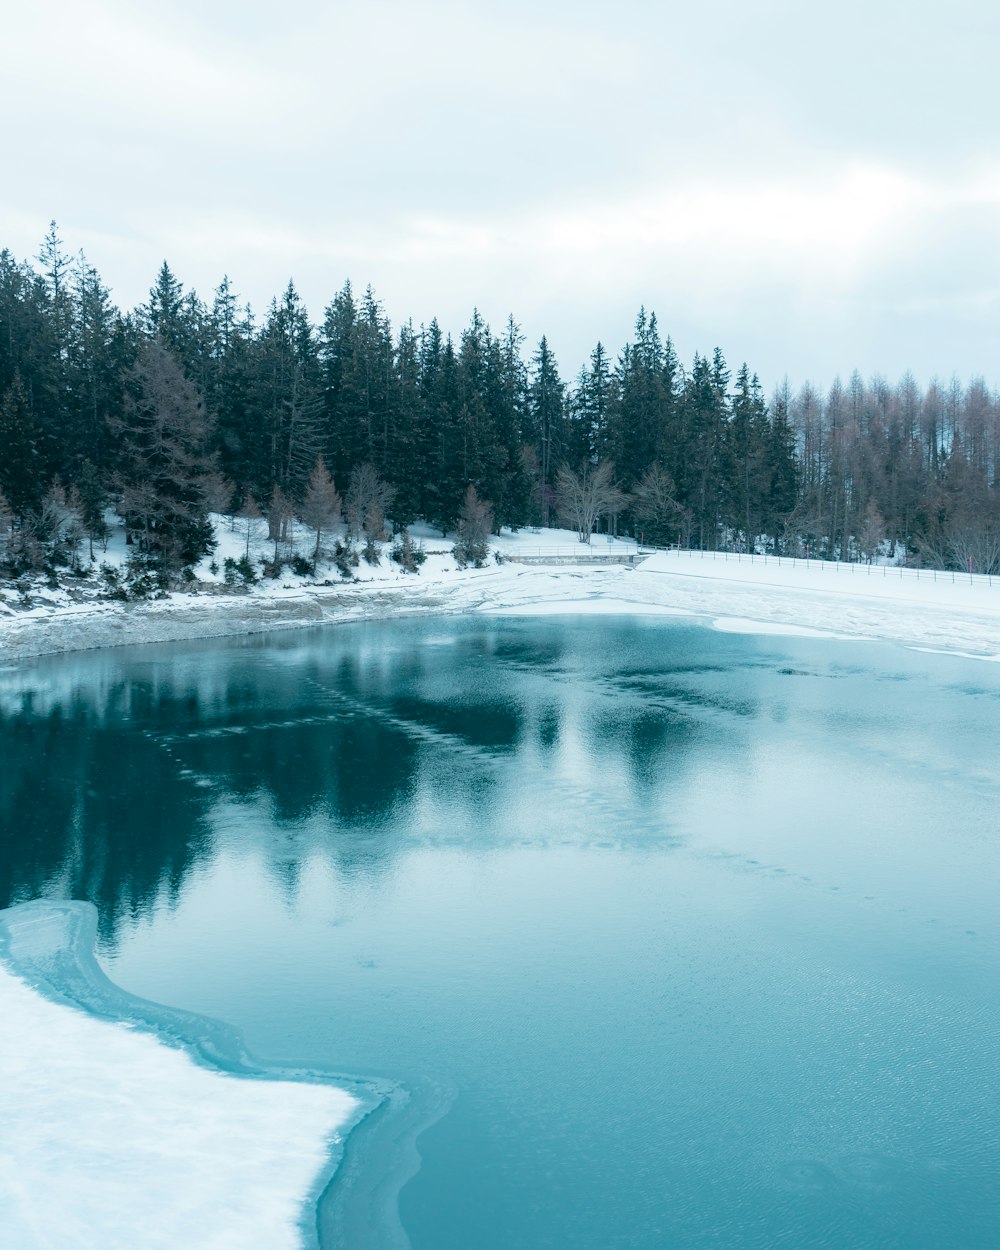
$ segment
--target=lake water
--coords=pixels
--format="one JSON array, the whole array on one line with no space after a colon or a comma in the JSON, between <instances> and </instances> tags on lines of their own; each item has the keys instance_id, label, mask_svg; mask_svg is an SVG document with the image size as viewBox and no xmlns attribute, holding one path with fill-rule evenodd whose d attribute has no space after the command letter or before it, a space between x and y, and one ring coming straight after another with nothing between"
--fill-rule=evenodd
<instances>
[{"instance_id":1,"label":"lake water","mask_svg":"<svg viewBox=\"0 0 1000 1250\"><path fill-rule=\"evenodd\" d=\"M743 637L658 618L411 619L254 638L63 657L0 673L0 905L37 896L91 898L101 910L101 963L129 992L236 1024L256 1055L394 1083L399 1093L357 1131L321 1216L328 1242L338 1229L353 1250L410 1243L414 1250L810 1250L995 1250L1000 1224L1000 753L1000 667L873 644Z\"/></svg>"}]
</instances>

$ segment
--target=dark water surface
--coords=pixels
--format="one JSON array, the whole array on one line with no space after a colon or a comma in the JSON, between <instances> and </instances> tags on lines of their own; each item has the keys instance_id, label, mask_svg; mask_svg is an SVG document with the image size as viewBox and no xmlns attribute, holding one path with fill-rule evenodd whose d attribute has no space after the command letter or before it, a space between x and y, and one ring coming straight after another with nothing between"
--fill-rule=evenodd
<instances>
[{"instance_id":1,"label":"dark water surface","mask_svg":"<svg viewBox=\"0 0 1000 1250\"><path fill-rule=\"evenodd\" d=\"M1000 667L880 646L732 636L661 619L507 619L389 621L303 633L70 656L0 672L0 906L38 896L90 898L101 909L101 959L110 976L132 993L234 1023L259 1057L393 1080L408 1093L421 1167L399 1194L399 1213L414 1250L703 1250L996 1249L1000 1217ZM371 1186L377 1135L356 1144L353 1174ZM352 1250L384 1245L391 1230L354 1227Z\"/></svg>"}]
</instances>

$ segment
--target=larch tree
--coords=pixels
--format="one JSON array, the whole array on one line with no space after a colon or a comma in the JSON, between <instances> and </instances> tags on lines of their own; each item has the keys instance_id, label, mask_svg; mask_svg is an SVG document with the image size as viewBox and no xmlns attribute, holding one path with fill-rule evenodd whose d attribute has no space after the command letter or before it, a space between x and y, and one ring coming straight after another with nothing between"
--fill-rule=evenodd
<instances>
[{"instance_id":1,"label":"larch tree","mask_svg":"<svg viewBox=\"0 0 1000 1250\"><path fill-rule=\"evenodd\" d=\"M339 522L342 508L342 500L322 457L318 458L308 481L299 515L304 524L315 530L316 537L313 555L314 566L319 559L323 532Z\"/></svg>"},{"instance_id":2,"label":"larch tree","mask_svg":"<svg viewBox=\"0 0 1000 1250\"><path fill-rule=\"evenodd\" d=\"M348 522L351 533L357 536L363 533L372 541L379 541L384 538L386 515L392 504L394 491L390 484L382 479L371 462L357 465L352 472L346 498L346 507Z\"/></svg>"},{"instance_id":3,"label":"larch tree","mask_svg":"<svg viewBox=\"0 0 1000 1250\"><path fill-rule=\"evenodd\" d=\"M210 448L210 432L202 398L185 375L175 356L159 338L145 343L128 378L124 410L114 426L121 439L120 467L117 480L121 509L129 535L142 551L170 571L193 564L210 551L214 542L209 513L208 489L214 463Z\"/></svg>"}]
</instances>

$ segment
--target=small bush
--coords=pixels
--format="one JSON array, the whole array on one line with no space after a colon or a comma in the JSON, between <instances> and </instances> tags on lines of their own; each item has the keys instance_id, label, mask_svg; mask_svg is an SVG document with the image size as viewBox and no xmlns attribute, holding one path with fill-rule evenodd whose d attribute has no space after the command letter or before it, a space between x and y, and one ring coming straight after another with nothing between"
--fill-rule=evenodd
<instances>
[{"instance_id":1,"label":"small bush","mask_svg":"<svg viewBox=\"0 0 1000 1250\"><path fill-rule=\"evenodd\" d=\"M460 539L455 542L453 552L458 568L463 569L470 565L476 568L484 568L490 553L489 544L478 542L467 542Z\"/></svg>"},{"instance_id":2,"label":"small bush","mask_svg":"<svg viewBox=\"0 0 1000 1250\"><path fill-rule=\"evenodd\" d=\"M166 597L169 586L169 578L167 570L163 564L148 553L133 552L126 565L123 579L120 584L125 593L122 597L132 600Z\"/></svg>"},{"instance_id":3,"label":"small bush","mask_svg":"<svg viewBox=\"0 0 1000 1250\"><path fill-rule=\"evenodd\" d=\"M334 562L341 575L348 580L353 579L354 574L353 570L359 566L359 555L350 542L346 544L338 541L334 550Z\"/></svg>"},{"instance_id":4,"label":"small bush","mask_svg":"<svg viewBox=\"0 0 1000 1250\"><path fill-rule=\"evenodd\" d=\"M103 563L100 568L100 576L105 592L111 599L127 601L129 597L127 588L124 584L120 572L116 567Z\"/></svg>"},{"instance_id":5,"label":"small bush","mask_svg":"<svg viewBox=\"0 0 1000 1250\"><path fill-rule=\"evenodd\" d=\"M426 553L422 546L414 546L408 530L404 529L395 539L389 554L391 560L399 564L405 572L417 572L419 568L426 560Z\"/></svg>"},{"instance_id":6,"label":"small bush","mask_svg":"<svg viewBox=\"0 0 1000 1250\"><path fill-rule=\"evenodd\" d=\"M227 556L224 561L224 567L223 578L226 585L231 586L241 585L246 586L254 585L258 580L258 576L253 564L244 556L237 560Z\"/></svg>"},{"instance_id":7,"label":"small bush","mask_svg":"<svg viewBox=\"0 0 1000 1250\"><path fill-rule=\"evenodd\" d=\"M290 564L292 572L299 576L310 576L315 574L315 566L311 560L297 553L292 556Z\"/></svg>"}]
</instances>

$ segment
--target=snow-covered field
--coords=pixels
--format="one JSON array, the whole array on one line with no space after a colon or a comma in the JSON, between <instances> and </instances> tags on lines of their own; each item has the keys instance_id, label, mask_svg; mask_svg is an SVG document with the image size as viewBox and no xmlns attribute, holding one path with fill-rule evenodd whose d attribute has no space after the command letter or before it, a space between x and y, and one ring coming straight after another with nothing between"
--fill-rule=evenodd
<instances>
[{"instance_id":1,"label":"snow-covered field","mask_svg":"<svg viewBox=\"0 0 1000 1250\"><path fill-rule=\"evenodd\" d=\"M385 556L376 567L360 562L353 581L342 580L335 569L321 570L318 578L285 575L239 591L222 585L222 574L201 566L195 589L160 600L126 603L103 601L70 602L64 591L41 597L29 607L13 605L10 591L0 605L0 653L7 663L32 655L129 643L207 637L402 614L484 612L579 612L671 613L711 619L719 629L792 633L805 631L850 638L874 638L988 658L1000 658L1000 580L897 568L692 552L661 552L641 560L633 543L596 536L589 548L564 529L505 533L492 544L504 561L478 570L457 568L450 540L415 530L428 555L419 573L404 573ZM216 565L245 553L246 537L219 519ZM251 557L268 550L262 531L251 538ZM634 565L601 563L615 556L636 558Z\"/></svg>"}]
</instances>

